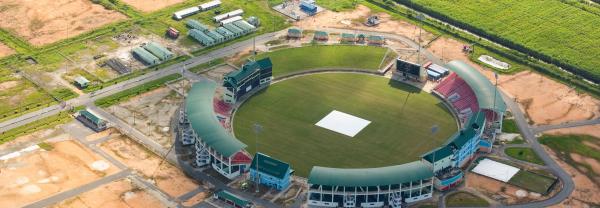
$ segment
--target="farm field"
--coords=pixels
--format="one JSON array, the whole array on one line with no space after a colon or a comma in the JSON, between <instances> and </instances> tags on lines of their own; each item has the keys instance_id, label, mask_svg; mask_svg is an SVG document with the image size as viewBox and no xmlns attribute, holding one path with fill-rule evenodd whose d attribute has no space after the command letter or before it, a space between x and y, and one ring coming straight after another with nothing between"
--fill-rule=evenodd
<instances>
[{"instance_id":1,"label":"farm field","mask_svg":"<svg viewBox=\"0 0 600 208\"><path fill-rule=\"evenodd\" d=\"M118 12L105 9L104 7L87 0L51 0L33 1L7 0L2 2L2 9L0 9L0 28L8 30L27 41L34 46L41 46L61 40L76 36L83 33L100 27L107 24L121 20L126 19L126 16Z\"/></svg>"},{"instance_id":2,"label":"farm field","mask_svg":"<svg viewBox=\"0 0 600 208\"><path fill-rule=\"evenodd\" d=\"M426 0L400 0L399 2L410 6L414 6L432 15L467 29L475 33L489 38L500 43L546 61L565 66L571 69L576 69L577 73L595 81L600 80L600 71L597 67L600 63L596 56L600 53L600 49L589 46L600 44L600 35L597 31L597 25L600 25L600 9L575 2L568 3L556 0L544 1L529 1L507 0L496 1L488 0L479 1L469 0L448 1Z\"/></svg>"},{"instance_id":3,"label":"farm field","mask_svg":"<svg viewBox=\"0 0 600 208\"><path fill-rule=\"evenodd\" d=\"M418 160L420 155L439 146L457 131L455 120L442 103L435 97L410 86L377 76L348 73L327 73L299 77L276 83L265 90L252 97L241 106L235 115L233 125L236 137L248 145L247 150L254 152L256 147L252 127L255 122L264 126L264 130L259 136L259 151L290 163L298 176L307 176L312 166L319 166L343 168L364 168L396 165ZM371 121L368 126L352 138L314 125L333 110L338 110ZM439 133L430 136L430 128L434 125L439 125Z\"/></svg>"},{"instance_id":4,"label":"farm field","mask_svg":"<svg viewBox=\"0 0 600 208\"><path fill-rule=\"evenodd\" d=\"M257 55L257 59L269 57L275 67L273 69L273 76L275 77L303 70L318 68L341 68L364 69L375 71L379 69L380 65L386 54L387 48L370 46L305 46L307 47L282 49L272 52L265 53Z\"/></svg>"}]
</instances>

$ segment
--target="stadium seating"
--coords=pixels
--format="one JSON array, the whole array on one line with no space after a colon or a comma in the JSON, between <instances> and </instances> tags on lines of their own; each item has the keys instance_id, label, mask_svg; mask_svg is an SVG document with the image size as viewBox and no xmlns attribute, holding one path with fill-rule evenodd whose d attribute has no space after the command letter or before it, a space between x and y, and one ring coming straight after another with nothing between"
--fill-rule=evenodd
<instances>
[{"instance_id":1,"label":"stadium seating","mask_svg":"<svg viewBox=\"0 0 600 208\"><path fill-rule=\"evenodd\" d=\"M218 99L214 99L213 101L214 105L214 109L215 113L226 116L230 116L229 115L231 111L231 106L223 101L224 100Z\"/></svg>"},{"instance_id":2,"label":"stadium seating","mask_svg":"<svg viewBox=\"0 0 600 208\"><path fill-rule=\"evenodd\" d=\"M459 114L459 118L462 123L466 122L469 118L472 112L477 112L479 108L476 95L467 83L461 78L454 73L453 73L439 83L434 89L435 93L436 92L448 100Z\"/></svg>"}]
</instances>

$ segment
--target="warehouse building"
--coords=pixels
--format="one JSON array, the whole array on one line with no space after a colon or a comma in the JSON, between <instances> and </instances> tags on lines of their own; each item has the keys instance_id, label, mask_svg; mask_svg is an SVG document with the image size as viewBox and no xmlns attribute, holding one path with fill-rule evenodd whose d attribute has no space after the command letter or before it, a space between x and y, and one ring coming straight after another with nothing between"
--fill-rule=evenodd
<instances>
[{"instance_id":1,"label":"warehouse building","mask_svg":"<svg viewBox=\"0 0 600 208\"><path fill-rule=\"evenodd\" d=\"M143 62L148 65L155 65L160 63L160 59L155 56L154 55L143 48L141 47L137 47L132 50L134 57L135 57Z\"/></svg>"},{"instance_id":2,"label":"warehouse building","mask_svg":"<svg viewBox=\"0 0 600 208\"><path fill-rule=\"evenodd\" d=\"M162 61L165 61L173 58L174 56L174 54L172 52L165 48L161 45L155 42L150 42L142 47L157 57Z\"/></svg>"},{"instance_id":3,"label":"warehouse building","mask_svg":"<svg viewBox=\"0 0 600 208\"><path fill-rule=\"evenodd\" d=\"M284 190L290 185L291 179L291 175L294 173L289 164L271 157L267 155L261 153L257 153L254 157L251 164L250 169L250 180L254 182L258 181L260 184L279 190L279 191ZM258 180L256 179L258 174Z\"/></svg>"},{"instance_id":4,"label":"warehouse building","mask_svg":"<svg viewBox=\"0 0 600 208\"><path fill-rule=\"evenodd\" d=\"M228 30L223 27L218 27L215 31L219 33L220 34L225 37L226 40L230 40L235 38L236 37L235 34Z\"/></svg>"},{"instance_id":5,"label":"warehouse building","mask_svg":"<svg viewBox=\"0 0 600 208\"><path fill-rule=\"evenodd\" d=\"M199 5L198 7L201 11L205 11L218 7L222 4L220 0L215 0Z\"/></svg>"},{"instance_id":6,"label":"warehouse building","mask_svg":"<svg viewBox=\"0 0 600 208\"><path fill-rule=\"evenodd\" d=\"M196 29L202 32L208 31L209 30L208 26L205 25L201 23L196 20L189 20L185 22L187 27L192 29Z\"/></svg>"},{"instance_id":7,"label":"warehouse building","mask_svg":"<svg viewBox=\"0 0 600 208\"><path fill-rule=\"evenodd\" d=\"M228 18L220 21L220 25L222 25L235 22L238 21L242 20L244 19L240 16L236 16L234 17Z\"/></svg>"},{"instance_id":8,"label":"warehouse building","mask_svg":"<svg viewBox=\"0 0 600 208\"><path fill-rule=\"evenodd\" d=\"M244 31L231 23L227 23L229 24L225 24L222 26L231 32L236 36L234 37L239 37L244 35Z\"/></svg>"},{"instance_id":9,"label":"warehouse building","mask_svg":"<svg viewBox=\"0 0 600 208\"><path fill-rule=\"evenodd\" d=\"M234 25L241 29L247 34L247 33L251 33L255 31L256 29L256 27L255 27L247 22L248 21L242 20L237 21L233 22Z\"/></svg>"},{"instance_id":10,"label":"warehouse building","mask_svg":"<svg viewBox=\"0 0 600 208\"><path fill-rule=\"evenodd\" d=\"M245 13L244 12L242 9L238 9L233 11L219 15L218 15L213 18L214 22L221 22L223 20L233 17L237 16L241 16Z\"/></svg>"},{"instance_id":11,"label":"warehouse building","mask_svg":"<svg viewBox=\"0 0 600 208\"><path fill-rule=\"evenodd\" d=\"M186 17L199 13L201 10L197 7L190 7L192 8L188 8L175 12L172 16L172 18L176 20L180 20Z\"/></svg>"},{"instance_id":12,"label":"warehouse building","mask_svg":"<svg viewBox=\"0 0 600 208\"><path fill-rule=\"evenodd\" d=\"M208 47L217 44L217 43L214 39L207 35L203 32L199 30L195 29L191 29L189 32L189 36L190 36L194 39L199 42L203 45Z\"/></svg>"},{"instance_id":13,"label":"warehouse building","mask_svg":"<svg viewBox=\"0 0 600 208\"><path fill-rule=\"evenodd\" d=\"M226 89L222 99L227 103L236 103L238 99L254 89L263 86L267 86L270 84L272 77L272 63L270 58L266 58L256 61L250 61L243 65L242 69L230 72L224 76L224 81L223 85Z\"/></svg>"},{"instance_id":14,"label":"warehouse building","mask_svg":"<svg viewBox=\"0 0 600 208\"><path fill-rule=\"evenodd\" d=\"M214 39L217 44L225 41L226 40L225 37L217 32L213 31L207 31L206 34L210 37Z\"/></svg>"}]
</instances>

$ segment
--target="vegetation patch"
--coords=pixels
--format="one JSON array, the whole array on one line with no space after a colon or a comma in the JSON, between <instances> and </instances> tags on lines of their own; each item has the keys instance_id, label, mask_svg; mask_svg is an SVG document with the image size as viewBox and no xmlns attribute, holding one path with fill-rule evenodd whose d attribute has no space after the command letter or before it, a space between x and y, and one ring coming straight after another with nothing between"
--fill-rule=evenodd
<instances>
[{"instance_id":1,"label":"vegetation patch","mask_svg":"<svg viewBox=\"0 0 600 208\"><path fill-rule=\"evenodd\" d=\"M41 130L55 127L55 126L69 122L73 119L69 113L65 112L60 112L60 113L41 119L35 121L9 130L5 132L0 133L0 144L13 140L18 137L32 133Z\"/></svg>"},{"instance_id":2,"label":"vegetation patch","mask_svg":"<svg viewBox=\"0 0 600 208\"><path fill-rule=\"evenodd\" d=\"M541 159L531 148L521 147L510 147L505 149L505 154L513 158L524 161L541 165L544 165L544 163Z\"/></svg>"},{"instance_id":3,"label":"vegetation patch","mask_svg":"<svg viewBox=\"0 0 600 208\"><path fill-rule=\"evenodd\" d=\"M156 80L151 81L135 87L125 90L119 92L115 94L99 99L95 101L95 104L100 107L107 107L129 99L142 93L147 92L160 87L167 82L180 78L182 76L179 74L171 74L173 75L166 76Z\"/></svg>"},{"instance_id":4,"label":"vegetation patch","mask_svg":"<svg viewBox=\"0 0 600 208\"><path fill-rule=\"evenodd\" d=\"M552 186L557 182L556 178L546 176L535 173L521 169L521 170L510 179L508 183L525 189L531 191L542 194L547 194Z\"/></svg>"},{"instance_id":5,"label":"vegetation patch","mask_svg":"<svg viewBox=\"0 0 600 208\"><path fill-rule=\"evenodd\" d=\"M485 207L489 206L489 204L486 200L467 192L460 191L451 194L446 197L446 206L451 207Z\"/></svg>"},{"instance_id":6,"label":"vegetation patch","mask_svg":"<svg viewBox=\"0 0 600 208\"><path fill-rule=\"evenodd\" d=\"M600 139L592 136L586 135L544 135L538 139L540 143L545 145L552 149L560 158L568 164L570 164L581 172L591 178L595 178L600 177L600 173L593 171L592 167L589 164L576 161L572 158L571 153L575 153L584 157L592 158L597 161L600 161L600 151L592 146L584 144L586 142L600 146Z\"/></svg>"}]
</instances>

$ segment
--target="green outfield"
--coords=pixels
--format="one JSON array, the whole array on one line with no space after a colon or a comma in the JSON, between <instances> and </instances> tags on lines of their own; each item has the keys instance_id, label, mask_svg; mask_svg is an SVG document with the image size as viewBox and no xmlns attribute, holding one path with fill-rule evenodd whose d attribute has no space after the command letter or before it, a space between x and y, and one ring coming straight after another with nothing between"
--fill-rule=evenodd
<instances>
[{"instance_id":1,"label":"green outfield","mask_svg":"<svg viewBox=\"0 0 600 208\"><path fill-rule=\"evenodd\" d=\"M289 48L267 53L259 54L256 58L270 57L274 66L278 66L273 70L273 76L277 77L286 74L308 69L333 67L338 68L350 68L357 69L378 70L383 60L386 55L387 48L370 46L355 46L333 45L323 46L309 46L298 48ZM395 57L395 55L387 54L390 57Z\"/></svg>"},{"instance_id":2,"label":"green outfield","mask_svg":"<svg viewBox=\"0 0 600 208\"><path fill-rule=\"evenodd\" d=\"M327 73L297 77L274 84L265 90L256 94L244 103L235 114L233 124L236 137L249 146L245 149L253 153L256 149L255 138L252 128L254 123L259 123L264 127L258 138L259 151L290 163L298 176L307 176L312 166L322 166L344 168L364 168L394 165L418 160L420 155L444 143L448 137L457 131L456 123L450 112L446 108L436 97L413 87L378 76L350 73ZM333 110L338 110L371 121L369 125L353 138L316 126L315 124ZM430 134L432 125L439 125L439 130L434 136Z\"/></svg>"}]
</instances>

